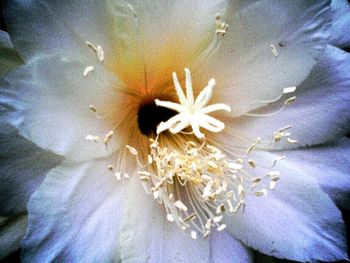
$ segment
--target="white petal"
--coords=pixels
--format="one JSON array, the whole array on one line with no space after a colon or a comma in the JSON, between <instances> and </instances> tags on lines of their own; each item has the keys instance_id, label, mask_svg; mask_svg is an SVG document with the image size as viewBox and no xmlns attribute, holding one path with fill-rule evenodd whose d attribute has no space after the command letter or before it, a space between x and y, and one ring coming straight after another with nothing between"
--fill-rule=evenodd
<instances>
[{"instance_id":1,"label":"white petal","mask_svg":"<svg viewBox=\"0 0 350 263\"><path fill-rule=\"evenodd\" d=\"M26 140L22 137L18 135L18 131L14 128L1 122L0 137L0 215L16 215L25 212L27 203L31 195L40 185L48 171L61 163L63 158L41 149L33 143Z\"/></svg>"},{"instance_id":2,"label":"white petal","mask_svg":"<svg viewBox=\"0 0 350 263\"><path fill-rule=\"evenodd\" d=\"M210 238L210 246L211 256L210 263L225 263L229 262L238 263L247 263L254 262L254 255L253 251L246 247L239 241L233 238L229 233L225 232L212 232Z\"/></svg>"},{"instance_id":3,"label":"white petal","mask_svg":"<svg viewBox=\"0 0 350 263\"><path fill-rule=\"evenodd\" d=\"M338 206L345 207L346 209L350 209L350 165L349 167L350 159L350 141L348 138L344 138L335 143L321 146L307 147L300 149L292 150L281 153L287 157L289 162L296 164L294 166L301 165L307 174L315 178L321 186L324 191L333 199Z\"/></svg>"},{"instance_id":4,"label":"white petal","mask_svg":"<svg viewBox=\"0 0 350 263\"><path fill-rule=\"evenodd\" d=\"M329 261L342 260L347 258L346 248L345 226L340 212L327 195L319 187L317 181L310 176L302 163L288 162L288 159L279 163L279 165L275 168L281 172L281 178L274 190L269 192L269 195L265 197L248 197L246 201L246 207L244 212L239 212L228 219L229 229L236 238L240 240L246 245L260 251L265 254L272 255L276 257L299 261L307 261L318 260ZM275 155L267 153L256 154L255 159L258 163L267 164L263 162L274 160Z\"/></svg>"},{"instance_id":5,"label":"white petal","mask_svg":"<svg viewBox=\"0 0 350 263\"><path fill-rule=\"evenodd\" d=\"M199 237L195 240L192 240L188 231L185 235L175 224L168 221L163 207L156 203L153 198L145 193L138 178L134 176L125 192L125 202L123 206L120 241L121 249L121 261L127 263L158 262L167 262L171 263L180 262L196 262L203 263L209 261L209 242Z\"/></svg>"},{"instance_id":6,"label":"white petal","mask_svg":"<svg viewBox=\"0 0 350 263\"><path fill-rule=\"evenodd\" d=\"M118 181L107 168L112 159L107 160L99 160L77 165L66 163L52 170L38 190L33 195L28 205L29 217L27 234L23 242L23 260L27 262L50 262L54 261L65 262L118 262L120 258L119 236L120 218L120 211L123 199L123 192L125 182Z\"/></svg>"},{"instance_id":7,"label":"white petal","mask_svg":"<svg viewBox=\"0 0 350 263\"><path fill-rule=\"evenodd\" d=\"M276 146L282 148L288 148L314 144L320 144L332 140L337 139L348 131L347 123L350 119L350 94L349 90L350 82L349 70L350 66L350 55L334 47L328 47L315 68L309 77L298 89L297 98L296 102L277 115L266 117L247 117L233 121L225 121L228 130L232 130L253 140L258 136L263 139L267 139L271 138L273 132L290 124L293 128L289 130L293 138L298 140L298 144L281 144ZM275 110L272 108L267 108L266 112Z\"/></svg>"},{"instance_id":8,"label":"white petal","mask_svg":"<svg viewBox=\"0 0 350 263\"><path fill-rule=\"evenodd\" d=\"M2 105L10 105L14 110L8 117L11 124L18 128L21 135L37 144L44 149L49 149L68 158L78 160L84 160L101 156L107 156L118 147L118 141L113 139L106 149L103 143L97 144L84 139L89 133L103 138L115 126L125 121L125 116L123 117L119 114L127 114L123 110L115 111L115 107L121 106L126 102L125 97L115 91L121 84L99 66L95 70L93 76L83 77L84 64L75 61L71 62L61 57L54 56L34 59L23 67L10 73L0 83L2 87L0 97ZM107 119L98 119L89 108L90 104L95 104L101 115L109 113L117 114L110 123ZM120 139L123 134L118 134Z\"/></svg>"},{"instance_id":9,"label":"white petal","mask_svg":"<svg viewBox=\"0 0 350 263\"><path fill-rule=\"evenodd\" d=\"M173 88L171 76L172 72L177 72L181 81L183 69L189 66L206 49L213 39L215 32L215 13L224 13L228 1L222 0L210 0L198 1L194 0L184 1L158 0L153 1L131 0L124 4L117 1L110 0L108 9L112 16L112 36L114 47L114 59L115 67L122 78L124 82L131 83L131 87L137 87L142 90L156 88L162 91L164 87L159 85L164 85L168 88Z\"/></svg>"},{"instance_id":10,"label":"white petal","mask_svg":"<svg viewBox=\"0 0 350 263\"><path fill-rule=\"evenodd\" d=\"M223 37L221 46L215 55L210 58L207 63L198 70L196 77L205 81L205 78L212 77L216 79L217 85L214 101L222 102L232 107L232 115L237 116L253 109L265 104L256 101L273 99L283 93L283 88L298 85L306 78L315 64L317 57L321 54L327 43L329 35L328 31L329 25L329 1L323 0L299 0L295 1L281 0L265 0L263 1L254 1L249 5L233 4L223 19L230 25L227 34ZM277 57L273 54L271 44L276 48L278 53Z\"/></svg>"},{"instance_id":11,"label":"white petal","mask_svg":"<svg viewBox=\"0 0 350 263\"><path fill-rule=\"evenodd\" d=\"M349 47L350 45L350 19L349 15L350 11L350 5L349 1L345 0L332 0L331 6L332 8L332 15L333 13L332 20L332 26L333 32L332 36L331 43L332 44L339 47Z\"/></svg>"},{"instance_id":12,"label":"white petal","mask_svg":"<svg viewBox=\"0 0 350 263\"><path fill-rule=\"evenodd\" d=\"M106 35L107 30L105 18L105 1L88 0L83 3L80 1L68 1L63 3L49 0L39 1L18 1L9 1L4 10L4 15L7 27L15 46L27 60L37 54L44 52L48 54L61 54L72 58L81 57L82 54L88 55L91 51L85 46L85 41L89 41L98 45L107 46Z\"/></svg>"}]
</instances>

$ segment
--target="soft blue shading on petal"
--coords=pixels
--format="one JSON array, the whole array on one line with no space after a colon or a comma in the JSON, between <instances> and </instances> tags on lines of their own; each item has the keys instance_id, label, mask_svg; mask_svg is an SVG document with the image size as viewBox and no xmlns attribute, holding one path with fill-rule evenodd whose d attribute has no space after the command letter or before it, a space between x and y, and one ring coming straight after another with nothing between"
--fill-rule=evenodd
<instances>
[{"instance_id":1,"label":"soft blue shading on petal","mask_svg":"<svg viewBox=\"0 0 350 263\"><path fill-rule=\"evenodd\" d=\"M72 57L76 57L84 53L85 40L96 41L100 42L95 44L101 44L102 36L104 36L103 24L103 14L99 12L105 1L98 1L92 0L82 2L78 1L60 1L59 4L54 1L36 1L14 0L6 3L4 10L4 15L7 28L16 49L18 49L23 57L27 60L41 53L54 54L60 54ZM86 48L86 55L89 50ZM89 39L83 38L89 36Z\"/></svg>"},{"instance_id":2,"label":"soft blue shading on petal","mask_svg":"<svg viewBox=\"0 0 350 263\"><path fill-rule=\"evenodd\" d=\"M210 254L209 241L202 238L199 234L196 240L192 240L188 231L184 232L174 223L167 222L165 208L156 202L151 195L146 194L137 176L133 176L130 183L126 189L123 197L122 218L120 232L121 258L123 263L136 263L151 262L149 263L164 262L174 263L181 262L189 262L208 263Z\"/></svg>"},{"instance_id":3,"label":"soft blue shading on petal","mask_svg":"<svg viewBox=\"0 0 350 263\"><path fill-rule=\"evenodd\" d=\"M283 152L283 154L287 156L289 161L295 164L295 166L301 166L306 174L315 178L321 186L324 191L334 200L337 205L350 210L350 139L344 137L342 140L332 143L315 147L306 147L298 150L294 150Z\"/></svg>"},{"instance_id":4,"label":"soft blue shading on petal","mask_svg":"<svg viewBox=\"0 0 350 263\"><path fill-rule=\"evenodd\" d=\"M14 49L13 47L10 39L8 33L0 30L0 76L4 75L4 74L20 65L24 63L22 59Z\"/></svg>"},{"instance_id":5,"label":"soft blue shading on petal","mask_svg":"<svg viewBox=\"0 0 350 263\"><path fill-rule=\"evenodd\" d=\"M54 261L61 262L119 262L120 258L118 240L120 221L120 209L123 199L123 189L126 184L117 181L112 172L108 171L109 160L98 160L89 163L75 164L64 163L50 172L38 190L33 194L28 206L29 217L27 234L22 244L23 248L23 262L50 262Z\"/></svg>"},{"instance_id":6,"label":"soft blue shading on petal","mask_svg":"<svg viewBox=\"0 0 350 263\"><path fill-rule=\"evenodd\" d=\"M232 0L232 7L225 15L223 20L229 24L228 32L221 41L217 52L198 68L198 77L194 71L193 79L206 77L206 79L214 77L217 83L213 99L231 106L233 116L239 116L251 110L259 108L266 104L257 101L274 99L282 93L283 88L298 85L306 78L316 63L318 58L323 52L330 38L330 1L310 0L299 0L295 1L281 0L269 0L265 1L256 1L249 5L239 3L237 8ZM274 55L271 45L276 49L278 55Z\"/></svg>"},{"instance_id":7,"label":"soft blue shading on petal","mask_svg":"<svg viewBox=\"0 0 350 263\"><path fill-rule=\"evenodd\" d=\"M52 168L60 164L63 158L54 154L41 149L31 142L19 135L17 130L13 127L0 122L1 126L0 133L0 215L12 215L24 212L30 196L38 187L44 178L45 174Z\"/></svg>"},{"instance_id":8,"label":"soft blue shading on petal","mask_svg":"<svg viewBox=\"0 0 350 263\"><path fill-rule=\"evenodd\" d=\"M226 122L232 129L248 137L253 141L257 136L269 140L274 132L283 127L291 125L290 133L293 138L298 140L298 144L277 144L277 148L293 148L307 145L320 144L337 139L345 134L349 131L350 113L350 55L347 53L333 46L328 46L323 56L319 59L319 63L315 67L309 77L297 88L296 94L296 102L288 107L279 114L265 117L240 119ZM277 109L267 108L267 113Z\"/></svg>"},{"instance_id":9,"label":"soft blue shading on petal","mask_svg":"<svg viewBox=\"0 0 350 263\"><path fill-rule=\"evenodd\" d=\"M265 254L280 258L299 261L310 261L314 260L333 261L347 259L346 247L345 227L341 213L326 193L322 191L316 180L308 172L308 168L301 163L296 163L287 159L279 162L275 169L281 172L281 178L274 190L270 191L267 197L247 197L245 210L237 213L226 219L232 234L246 245ZM268 160L272 161L277 156L270 153L257 153L252 158L259 164L264 165ZM254 170L249 172L254 175Z\"/></svg>"},{"instance_id":10,"label":"soft blue shading on petal","mask_svg":"<svg viewBox=\"0 0 350 263\"><path fill-rule=\"evenodd\" d=\"M48 56L50 55L33 58L23 66L9 73L0 80L0 102L2 106L7 108L6 120L18 129L21 135L43 148L72 159L80 161L109 155L118 145L117 140L111 140L107 149L103 143L98 144L84 139L89 134L96 135L103 139L113 126L122 122L123 118L118 118L112 123L105 120L99 120L89 108L91 104L104 114L108 114L112 107L118 107L123 96L115 91L120 83L113 75L109 74L99 65L95 65L95 71L84 78L83 72L87 64L77 60L69 60L63 56Z\"/></svg>"},{"instance_id":11,"label":"soft blue shading on petal","mask_svg":"<svg viewBox=\"0 0 350 263\"><path fill-rule=\"evenodd\" d=\"M27 221L27 216L24 214L16 216L7 218L0 218L0 260L18 249L19 249L21 241L25 233L26 229Z\"/></svg>"},{"instance_id":12,"label":"soft blue shading on petal","mask_svg":"<svg viewBox=\"0 0 350 263\"><path fill-rule=\"evenodd\" d=\"M213 231L210 236L210 263L245 263L254 262L254 252L233 237L227 231L221 232Z\"/></svg>"},{"instance_id":13,"label":"soft blue shading on petal","mask_svg":"<svg viewBox=\"0 0 350 263\"><path fill-rule=\"evenodd\" d=\"M336 46L343 48L350 47L350 4L348 0L332 0L332 5L331 3L333 17L332 15L332 27L333 31L331 41L330 43Z\"/></svg>"}]
</instances>

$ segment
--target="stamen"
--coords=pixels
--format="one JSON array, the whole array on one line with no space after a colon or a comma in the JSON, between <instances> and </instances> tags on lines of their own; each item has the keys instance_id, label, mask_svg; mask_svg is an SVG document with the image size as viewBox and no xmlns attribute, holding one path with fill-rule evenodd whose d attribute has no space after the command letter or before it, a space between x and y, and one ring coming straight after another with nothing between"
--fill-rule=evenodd
<instances>
[{"instance_id":1,"label":"stamen","mask_svg":"<svg viewBox=\"0 0 350 263\"><path fill-rule=\"evenodd\" d=\"M104 141L105 145L107 145L111 139L114 133L113 131L109 131L105 136Z\"/></svg>"},{"instance_id":2,"label":"stamen","mask_svg":"<svg viewBox=\"0 0 350 263\"><path fill-rule=\"evenodd\" d=\"M83 74L84 77L86 77L90 72L94 71L94 66L87 66L84 71Z\"/></svg>"},{"instance_id":3,"label":"stamen","mask_svg":"<svg viewBox=\"0 0 350 263\"><path fill-rule=\"evenodd\" d=\"M218 12L215 17L216 28L215 32L217 36L222 37L220 38L224 37L227 32L228 28L229 25L226 23L222 21L222 18L220 14Z\"/></svg>"},{"instance_id":4,"label":"stamen","mask_svg":"<svg viewBox=\"0 0 350 263\"><path fill-rule=\"evenodd\" d=\"M88 135L84 138L87 140L92 141L96 143L102 142L101 141L101 140L98 136Z\"/></svg>"},{"instance_id":5,"label":"stamen","mask_svg":"<svg viewBox=\"0 0 350 263\"><path fill-rule=\"evenodd\" d=\"M95 45L88 41L85 42L92 51L95 52L100 62L103 62L104 60L104 53L103 48L99 45L96 47Z\"/></svg>"},{"instance_id":6,"label":"stamen","mask_svg":"<svg viewBox=\"0 0 350 263\"><path fill-rule=\"evenodd\" d=\"M273 55L276 57L278 57L278 52L276 48L272 43L270 46L272 50Z\"/></svg>"}]
</instances>

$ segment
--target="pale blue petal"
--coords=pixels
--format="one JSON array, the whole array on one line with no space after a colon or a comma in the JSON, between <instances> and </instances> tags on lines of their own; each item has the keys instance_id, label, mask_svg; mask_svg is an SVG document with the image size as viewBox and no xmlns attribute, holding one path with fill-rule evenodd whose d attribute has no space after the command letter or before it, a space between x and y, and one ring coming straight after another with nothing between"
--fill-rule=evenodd
<instances>
[{"instance_id":1,"label":"pale blue petal","mask_svg":"<svg viewBox=\"0 0 350 263\"><path fill-rule=\"evenodd\" d=\"M254 253L252 250L245 246L239 241L232 237L232 235L225 231L223 232L219 232L213 231L210 236L210 263L245 263L254 262Z\"/></svg>"},{"instance_id":2,"label":"pale blue petal","mask_svg":"<svg viewBox=\"0 0 350 263\"><path fill-rule=\"evenodd\" d=\"M297 90L296 95L296 102L277 115L262 117L247 117L225 122L228 131L232 130L247 137L252 142L257 137L267 140L271 139L274 132L284 127L291 125L292 129L289 130L292 138L298 140L298 144L281 143L270 147L285 148L294 148L307 145L320 144L337 139L345 134L349 131L350 113L350 77L349 73L350 67L350 54L329 45L324 54L310 75ZM267 108L265 112L270 112L277 109ZM249 141L246 146L249 147Z\"/></svg>"},{"instance_id":3,"label":"pale blue petal","mask_svg":"<svg viewBox=\"0 0 350 263\"><path fill-rule=\"evenodd\" d=\"M120 242L121 250L121 258L123 263L164 262L174 263L181 262L192 262L205 263L209 262L210 252L209 241L199 237L195 240L192 240L188 232L184 233L175 223L170 223L166 218L166 213L163 207L156 202L152 196L146 194L138 177L133 175L130 183L125 191L122 215Z\"/></svg>"},{"instance_id":4,"label":"pale blue petal","mask_svg":"<svg viewBox=\"0 0 350 263\"><path fill-rule=\"evenodd\" d=\"M93 162L81 164L73 164L65 163L50 172L38 190L33 194L28 206L29 217L27 234L23 242L23 262L118 262L120 257L119 250L119 242L120 212L125 184L117 181L112 172L108 171L109 160L97 160Z\"/></svg>"},{"instance_id":5,"label":"pale blue petal","mask_svg":"<svg viewBox=\"0 0 350 263\"><path fill-rule=\"evenodd\" d=\"M231 1L232 5L223 18L229 25L228 31L220 43L218 51L203 64L193 75L194 80L199 78L206 82L213 77L218 82L212 99L230 105L232 109L231 115L239 116L249 111L263 106L265 104L257 101L274 99L282 93L283 88L299 85L308 75L327 45L330 35L330 0L299 0L295 1L283 0L264 0L262 1L253 1L249 6L243 1L237 1L244 3L237 6L235 1ZM277 56L275 56L271 45L277 50Z\"/></svg>"},{"instance_id":6,"label":"pale blue petal","mask_svg":"<svg viewBox=\"0 0 350 263\"><path fill-rule=\"evenodd\" d=\"M21 135L41 147L74 160L86 160L103 156L107 156L118 147L119 142L113 138L107 148L103 142L95 143L84 139L88 135L99 136L102 140L114 125L117 129L118 124L124 120L121 109L117 112L118 116L111 122L99 118L88 108L92 104L99 110L101 115L108 114L125 98L114 90L120 85L113 75L109 74L99 66L95 64L95 71L84 78L83 71L87 65L79 61L72 61L60 56L46 56L33 59L23 66L7 74L0 82L0 100L1 106L7 108L6 120L18 129Z\"/></svg>"},{"instance_id":7,"label":"pale blue petal","mask_svg":"<svg viewBox=\"0 0 350 263\"><path fill-rule=\"evenodd\" d=\"M331 3L333 17L332 15L332 27L333 31L331 41L330 43L336 46L344 48L345 47L350 47L350 4L348 0L332 0L332 5Z\"/></svg>"},{"instance_id":8,"label":"pale blue petal","mask_svg":"<svg viewBox=\"0 0 350 263\"><path fill-rule=\"evenodd\" d=\"M308 172L308 168L302 163L287 160L279 162L275 170L281 171L281 178L274 190L270 191L267 197L250 197L246 199L246 206L244 212L239 212L226 220L229 225L229 229L234 236L248 246L265 254L280 258L299 261L311 261L315 260L330 261L343 260L347 259L347 250L344 224L341 213L326 193L322 191L317 182ZM275 159L275 155L268 153L257 153L253 157L258 164L263 165Z\"/></svg>"},{"instance_id":9,"label":"pale blue petal","mask_svg":"<svg viewBox=\"0 0 350 263\"><path fill-rule=\"evenodd\" d=\"M343 139L331 144L323 145L315 147L307 147L300 149L286 151L282 153L287 156L289 161L295 164L295 166L301 165L308 176L311 176L315 178L321 186L324 191L335 201L337 205L350 210L350 139L344 137Z\"/></svg>"},{"instance_id":10,"label":"pale blue petal","mask_svg":"<svg viewBox=\"0 0 350 263\"><path fill-rule=\"evenodd\" d=\"M11 0L5 5L4 16L9 33L15 46L27 60L37 54L42 53L52 54L57 53L75 58L87 53L89 51L84 42L90 40L90 42L99 41L96 45L102 45L103 36L106 36L103 27L103 14L99 13L105 1L99 1L91 0L82 2L80 1L61 1L58 3L54 1L37 1Z\"/></svg>"},{"instance_id":11,"label":"pale blue petal","mask_svg":"<svg viewBox=\"0 0 350 263\"><path fill-rule=\"evenodd\" d=\"M63 158L61 157L41 149L31 142L20 136L15 128L0 122L1 126L0 133L0 215L11 215L21 213L25 211L28 200L31 195L39 186L47 172L52 168L60 164Z\"/></svg>"}]
</instances>

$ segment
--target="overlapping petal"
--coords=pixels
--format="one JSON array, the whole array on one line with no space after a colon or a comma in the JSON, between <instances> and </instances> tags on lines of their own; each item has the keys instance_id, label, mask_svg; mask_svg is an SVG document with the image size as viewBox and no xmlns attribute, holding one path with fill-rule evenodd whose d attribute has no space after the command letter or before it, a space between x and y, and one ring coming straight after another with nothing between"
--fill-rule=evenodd
<instances>
[{"instance_id":1,"label":"overlapping petal","mask_svg":"<svg viewBox=\"0 0 350 263\"><path fill-rule=\"evenodd\" d=\"M244 263L255 262L253 253L250 249L246 247L239 241L235 239L227 232L212 232L210 239L210 263L225 263L229 262L236 263Z\"/></svg>"},{"instance_id":2,"label":"overlapping petal","mask_svg":"<svg viewBox=\"0 0 350 263\"><path fill-rule=\"evenodd\" d=\"M226 220L232 234L246 245L266 254L281 258L299 261L308 261L317 260L330 261L343 260L347 258L346 248L345 226L340 212L329 197L322 191L317 182L309 172L310 166L285 160L275 168L281 172L281 178L276 188L266 197L247 197L245 211L236 214ZM257 164L264 165L269 159L273 160L276 156L269 153L257 153L254 159Z\"/></svg>"},{"instance_id":3,"label":"overlapping petal","mask_svg":"<svg viewBox=\"0 0 350 263\"><path fill-rule=\"evenodd\" d=\"M332 11L332 29L333 29L331 41L330 43L338 47L344 48L349 47L350 47L350 19L349 15L350 11L350 5L349 1L345 0L332 0L332 5L331 3Z\"/></svg>"},{"instance_id":4,"label":"overlapping petal","mask_svg":"<svg viewBox=\"0 0 350 263\"><path fill-rule=\"evenodd\" d=\"M337 139L347 133L349 128L348 124L350 120L349 110L350 104L350 77L348 73L350 68L350 55L339 49L328 45L328 47L309 77L298 87L297 97L296 102L288 107L280 113L276 115L264 117L246 117L226 122L227 129L232 130L244 136L253 141L258 137L269 140L274 132L283 127L290 125L293 127L290 130L293 138L298 140L297 144L280 143L277 147L284 148L293 148L307 145L320 144ZM267 108L263 112L267 113L276 111L275 107ZM231 140L231 144L236 144L235 140Z\"/></svg>"},{"instance_id":5,"label":"overlapping petal","mask_svg":"<svg viewBox=\"0 0 350 263\"><path fill-rule=\"evenodd\" d=\"M123 122L122 114L127 114L124 103L128 103L125 98L118 90L121 84L114 76L107 73L99 65L95 63L95 71L84 78L83 71L88 64L77 61L70 61L64 57L52 56L45 56L31 60L24 66L8 74L1 81L0 102L3 107L12 108L7 117L7 121L17 128L22 136L33 142L42 148L51 150L56 153L75 160L85 160L101 156L108 156L113 150L118 148L118 140L112 140L108 147L102 142L98 144L88 141L84 138L89 134L100 136L101 141L109 131ZM99 120L88 107L93 104L99 111L99 115L103 115L111 113L118 114L118 118L112 115L107 119L103 118ZM121 139L121 135L117 137Z\"/></svg>"},{"instance_id":6,"label":"overlapping petal","mask_svg":"<svg viewBox=\"0 0 350 263\"><path fill-rule=\"evenodd\" d=\"M224 13L228 2L223 0L207 1L178 1L160 0L152 1L132 0L123 2L110 0L108 2L112 18L112 36L114 40L114 65L109 65L125 82L129 83L131 88L149 92L155 89L162 90L166 88L172 88L171 72L180 72L187 67L207 49L215 35L215 13Z\"/></svg>"},{"instance_id":7,"label":"overlapping petal","mask_svg":"<svg viewBox=\"0 0 350 263\"><path fill-rule=\"evenodd\" d=\"M122 214L120 241L122 262L130 263L155 262L197 262L202 263L209 261L210 253L209 241L198 237L198 240L192 240L188 233L186 234L181 231L175 223L167 222L165 209L153 200L152 196L146 194L137 176L133 176L131 182L125 190Z\"/></svg>"},{"instance_id":8,"label":"overlapping petal","mask_svg":"<svg viewBox=\"0 0 350 263\"><path fill-rule=\"evenodd\" d=\"M282 152L288 157L289 162L294 163L294 166L299 166L303 167L303 171L309 176L311 176L316 179L326 193L334 200L337 205L350 210L350 168L349 164L350 148L350 141L348 138L344 138L336 142L318 146L316 147L306 147L299 149Z\"/></svg>"},{"instance_id":9,"label":"overlapping petal","mask_svg":"<svg viewBox=\"0 0 350 263\"><path fill-rule=\"evenodd\" d=\"M7 205L0 208L7 213L21 213L25 202L41 181L47 170L63 160L27 142L31 140L40 147L65 156L66 162L51 171L39 189L32 197L29 204L29 225L27 235L23 243L25 262L75 262L79 261L114 262L228 262L248 262L253 256L233 236L252 248L273 256L301 261L346 259L345 228L339 211L330 199L347 208L350 185L346 177L349 172L346 161L349 148L348 142L311 149L288 151L289 159L280 165L282 177L278 186L268 197L258 198L248 197L245 212L234 215L228 219L230 233L213 233L210 240L192 239L166 220L164 209L145 193L137 176L133 176L129 182L118 182L107 167L115 158L84 161L107 156L118 150L124 135L116 132L116 139L110 145L90 143L84 139L89 133L102 138L116 127L125 125L125 119L130 119L127 109L131 104L126 94L138 95L155 91L166 92L171 85L171 72L193 65L195 69L194 78L205 81L214 76L218 84L214 99L232 106L233 116L238 116L265 105L262 101L272 99L281 95L283 88L300 84L308 75L325 48L329 37L330 17L329 0L313 1L308 0L214 1L95 1L17 1L8 2L6 9L6 21L15 45L22 53L28 64L1 79L0 101L5 113L5 121L16 127L25 139L12 132L0 143L6 157L11 154L8 160L0 162L9 172L1 176L1 197ZM285 110L281 115L255 121L245 118L224 123L231 129L254 139L258 136L271 136L273 131L290 124L294 126L293 133L302 146L329 142L346 132L345 125L350 119L347 113L350 100L348 89L350 82L347 72L350 67L349 55L330 45L309 78L299 87L297 104ZM224 21L229 24L229 30L223 39L217 39L219 44L217 52L199 60L215 38L215 13L221 13ZM85 41L104 46L106 57L104 64L99 64ZM112 119L99 121L89 109L91 103L108 114L114 108ZM259 164L275 158L275 154L258 152L255 157ZM340 46L348 45L348 38L336 33L331 42ZM207 127L213 130L222 128L224 124L208 119ZM347 21L336 19L333 28L343 29ZM84 77L83 72L87 65L95 65L95 70ZM333 1L334 14L346 2ZM26 147L26 152L12 151L17 147ZM14 240L17 245L20 235ZM12 187L18 183L18 190Z\"/></svg>"},{"instance_id":10,"label":"overlapping petal","mask_svg":"<svg viewBox=\"0 0 350 263\"><path fill-rule=\"evenodd\" d=\"M121 208L125 184L118 181L107 168L109 160L96 160L88 163L78 164L65 163L50 172L37 192L32 197L28 205L29 217L27 234L23 242L23 260L27 262L50 262L54 261L67 262L118 262L120 258L120 246L118 237L121 217Z\"/></svg>"},{"instance_id":11,"label":"overlapping petal","mask_svg":"<svg viewBox=\"0 0 350 263\"><path fill-rule=\"evenodd\" d=\"M214 95L217 101L230 105L234 116L238 116L265 104L257 101L274 99L282 93L283 88L299 85L308 75L326 46L329 36L330 16L329 7L330 1L320 1L300 0L291 2L287 0L267 1L254 1L250 4L232 4L223 19L230 25L227 34L223 37L222 42L216 54L209 59L207 63L201 65L194 77L203 81L211 77L215 78L217 82L217 87Z\"/></svg>"},{"instance_id":12,"label":"overlapping petal","mask_svg":"<svg viewBox=\"0 0 350 263\"><path fill-rule=\"evenodd\" d=\"M31 194L37 189L48 171L52 168L60 164L63 158L41 149L31 142L28 141L19 135L16 129L1 122L0 139L0 214L10 216L25 212L27 203Z\"/></svg>"},{"instance_id":13,"label":"overlapping petal","mask_svg":"<svg viewBox=\"0 0 350 263\"><path fill-rule=\"evenodd\" d=\"M59 54L79 59L88 52L84 52L85 41L95 42L99 42L94 44L105 44L105 39L109 35L105 33L104 14L101 10L105 5L105 1L99 1L91 0L82 2L80 1L66 1L62 2L41 0L31 1L13 0L15 1L7 1L4 11L4 15L7 29L16 48L20 51L22 56L27 60L41 53Z\"/></svg>"}]
</instances>

